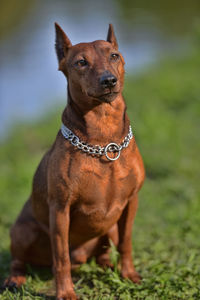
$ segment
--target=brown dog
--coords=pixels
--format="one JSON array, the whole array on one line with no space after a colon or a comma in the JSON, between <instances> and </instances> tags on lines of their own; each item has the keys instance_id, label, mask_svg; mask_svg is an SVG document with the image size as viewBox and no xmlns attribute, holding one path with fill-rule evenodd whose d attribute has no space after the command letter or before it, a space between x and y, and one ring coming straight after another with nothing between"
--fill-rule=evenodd
<instances>
[{"instance_id":1,"label":"brown dog","mask_svg":"<svg viewBox=\"0 0 200 300\"><path fill-rule=\"evenodd\" d=\"M135 270L132 259L132 252L131 233L138 202L137 194L144 180L144 169L142 160L132 134L124 100L122 96L124 73L124 61L122 56L119 52L112 25L109 26L107 41L99 40L89 43L81 43L73 46L67 36L56 23L56 49L60 69L68 79L68 103L62 115L63 126L50 150L46 153L37 170L34 177L32 193L11 231L11 249L12 255L11 276L4 282L7 287L19 286L25 282L25 264L48 265L53 264L56 283L57 299L77 299L73 287L71 276L71 268L85 262L92 256L96 256L97 262L104 266L111 266L109 258L109 238L115 243L121 256L121 273L124 278L128 278L137 284L141 278Z\"/></svg>"}]
</instances>

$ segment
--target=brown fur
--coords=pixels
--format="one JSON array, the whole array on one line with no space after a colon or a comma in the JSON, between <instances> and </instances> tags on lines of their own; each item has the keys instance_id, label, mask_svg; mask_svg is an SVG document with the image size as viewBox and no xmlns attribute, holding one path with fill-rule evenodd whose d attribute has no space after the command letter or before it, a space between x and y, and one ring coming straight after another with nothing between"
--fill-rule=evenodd
<instances>
[{"instance_id":1,"label":"brown fur","mask_svg":"<svg viewBox=\"0 0 200 300\"><path fill-rule=\"evenodd\" d=\"M38 265L49 265L53 263L56 285L57 299L77 299L73 287L71 276L71 268L85 262L92 256L96 256L97 262L104 266L112 266L109 257L109 238L117 245L121 258L121 275L138 284L140 277L133 266L131 235L132 227L138 204L137 194L144 180L144 169L142 160L134 138L130 141L129 147L122 150L120 158L113 162L109 161L103 156L99 158L87 155L70 144L59 132L53 145L43 158L34 176L32 194L11 230L11 248L12 256L11 275L5 282L5 286L19 286L25 282L25 264L30 263ZM84 141L93 145L97 144L104 146L111 142L120 144L128 133L129 121L126 111L126 107L122 94L124 74L124 61L122 56L118 51L118 47L112 24L109 28L107 41L98 40L91 43L83 43L72 46L70 41L61 28L56 23L56 48L60 69L68 79L68 103L63 113L62 122ZM116 86L109 87L100 85L100 79L105 72L109 72L117 78ZM111 53L118 53L118 57L110 57ZM83 59L87 61L86 66L79 62Z\"/></svg>"}]
</instances>

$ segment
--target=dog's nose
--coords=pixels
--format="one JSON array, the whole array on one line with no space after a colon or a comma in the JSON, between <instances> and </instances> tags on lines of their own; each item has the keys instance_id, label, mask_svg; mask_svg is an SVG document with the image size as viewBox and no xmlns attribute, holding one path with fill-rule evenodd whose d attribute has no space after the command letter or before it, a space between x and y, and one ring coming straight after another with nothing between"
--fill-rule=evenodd
<instances>
[{"instance_id":1,"label":"dog's nose","mask_svg":"<svg viewBox=\"0 0 200 300\"><path fill-rule=\"evenodd\" d=\"M105 88L110 87L114 87L116 85L117 81L117 79L113 74L109 73L107 74L105 74L101 76L100 80L100 84Z\"/></svg>"}]
</instances>

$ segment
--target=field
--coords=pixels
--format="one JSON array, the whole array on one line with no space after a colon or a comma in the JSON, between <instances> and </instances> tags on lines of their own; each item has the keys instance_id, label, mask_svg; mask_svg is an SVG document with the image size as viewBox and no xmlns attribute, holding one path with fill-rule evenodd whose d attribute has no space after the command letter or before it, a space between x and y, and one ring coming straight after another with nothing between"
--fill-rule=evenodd
<instances>
[{"instance_id":1,"label":"field","mask_svg":"<svg viewBox=\"0 0 200 300\"><path fill-rule=\"evenodd\" d=\"M122 280L117 271L103 270L97 266L94 260L87 264L82 266L80 270L73 274L77 294L83 299L94 299L98 300L123 299L167 300L200 299L200 170L199 160L200 146L200 86L199 82L200 74L200 52L198 48L183 58L170 58L134 77L127 76L124 94L127 103L129 115L133 126L135 136L144 159L147 176L145 183L140 193L139 210L135 221L133 233L133 243L135 266L143 278L142 285L135 285L127 280ZM18 125L6 140L1 143L0 152L1 169L0 176L0 285L8 274L10 258L9 247L9 229L30 192L33 173L44 152L53 141L60 124L60 114L62 109L58 108L56 112L50 114L37 122ZM0 295L0 300L27 299L55 299L52 277L50 270L39 270L28 266L29 273L27 283L23 288L13 293L4 290ZM117 254L114 248L111 256L116 264Z\"/></svg>"}]
</instances>

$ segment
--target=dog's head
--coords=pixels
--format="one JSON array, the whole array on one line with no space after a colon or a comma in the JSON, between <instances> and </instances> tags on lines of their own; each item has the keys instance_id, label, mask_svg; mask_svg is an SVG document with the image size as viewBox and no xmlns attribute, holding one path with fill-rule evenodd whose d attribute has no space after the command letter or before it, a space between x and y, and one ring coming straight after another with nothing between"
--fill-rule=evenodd
<instances>
[{"instance_id":1,"label":"dog's head","mask_svg":"<svg viewBox=\"0 0 200 300\"><path fill-rule=\"evenodd\" d=\"M73 45L67 36L58 24L55 23L56 33L56 49L59 65L59 69L64 73L67 78L69 87L69 91L73 99L87 99L87 101L100 103L105 102L110 103L122 92L124 75L124 60L121 54L118 50L118 46L112 25L110 23L107 37L107 41L99 40L89 43L82 43Z\"/></svg>"}]
</instances>

